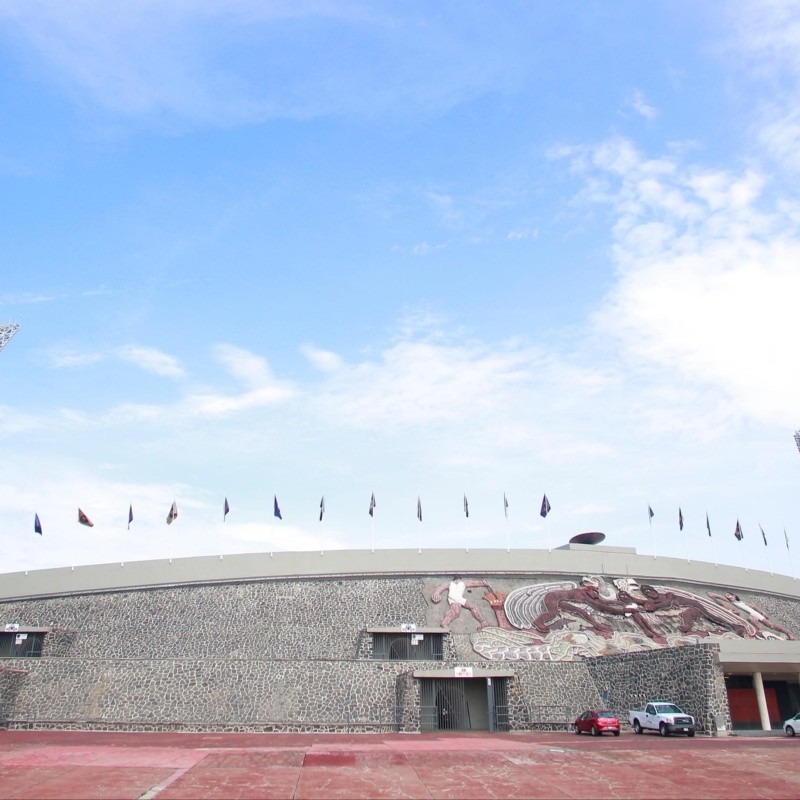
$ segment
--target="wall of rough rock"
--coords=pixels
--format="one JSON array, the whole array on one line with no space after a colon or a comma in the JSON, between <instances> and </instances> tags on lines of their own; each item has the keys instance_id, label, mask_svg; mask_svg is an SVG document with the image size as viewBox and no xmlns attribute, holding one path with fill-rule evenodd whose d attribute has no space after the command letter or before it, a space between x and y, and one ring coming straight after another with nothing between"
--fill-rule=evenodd
<instances>
[{"instance_id":1,"label":"wall of rough rock","mask_svg":"<svg viewBox=\"0 0 800 800\"><path fill-rule=\"evenodd\" d=\"M584 662L594 684L607 701L606 705L617 713L623 723L628 720L629 710L643 707L649 701L661 699L673 702L686 712L694 716L699 730L709 733L713 731L715 719L723 720L727 730L731 723L723 672L717 657L717 650L714 645L701 644L686 647L668 648L642 653L631 653L588 659Z\"/></svg>"},{"instance_id":2,"label":"wall of rough rock","mask_svg":"<svg viewBox=\"0 0 800 800\"><path fill-rule=\"evenodd\" d=\"M28 670L27 676L0 672L0 704L11 725L67 728L225 730L418 730L420 683L411 676L414 669L453 671L453 666L498 667L514 673L508 684L511 728L542 727L592 706L609 705L627 719L627 709L656 695L676 701L705 724L716 715L728 716L723 677L710 646L703 645L568 661L503 661L500 665L480 657L471 645L479 623L464 609L445 638L445 661L388 662L369 660L369 629L413 624L428 628L440 625L448 604L431 602L432 589L450 580L450 576L378 576L264 580L98 592L0 602L0 622L50 628L41 659L4 659L2 667ZM798 618L798 603L784 598L757 597L760 604L781 619ZM492 577L491 589L501 591L547 580L547 576ZM469 595L492 625L496 620L480 586Z\"/></svg>"}]
</instances>

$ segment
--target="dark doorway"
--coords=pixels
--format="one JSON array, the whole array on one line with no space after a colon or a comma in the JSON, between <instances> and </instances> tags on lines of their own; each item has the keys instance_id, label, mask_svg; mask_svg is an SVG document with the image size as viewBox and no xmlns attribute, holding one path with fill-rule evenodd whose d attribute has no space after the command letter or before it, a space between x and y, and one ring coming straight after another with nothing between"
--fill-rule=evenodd
<instances>
[{"instance_id":1,"label":"dark doorway","mask_svg":"<svg viewBox=\"0 0 800 800\"><path fill-rule=\"evenodd\" d=\"M445 731L484 730L489 731L508 730L508 717L506 678L463 678L421 679L421 731Z\"/></svg>"}]
</instances>

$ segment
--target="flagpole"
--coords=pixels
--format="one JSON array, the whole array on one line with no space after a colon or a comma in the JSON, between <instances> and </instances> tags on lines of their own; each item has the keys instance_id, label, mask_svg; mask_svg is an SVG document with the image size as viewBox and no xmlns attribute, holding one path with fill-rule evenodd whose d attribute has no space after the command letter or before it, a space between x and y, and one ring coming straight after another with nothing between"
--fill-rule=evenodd
<instances>
[{"instance_id":1,"label":"flagpole","mask_svg":"<svg viewBox=\"0 0 800 800\"><path fill-rule=\"evenodd\" d=\"M464 509L465 513L464 526L464 530L466 545L466 552L469 553L469 527L468 506L468 502L465 493L464 498Z\"/></svg>"},{"instance_id":2,"label":"flagpole","mask_svg":"<svg viewBox=\"0 0 800 800\"><path fill-rule=\"evenodd\" d=\"M510 525L508 515L508 504L506 496L504 492L504 513L506 525L507 533L507 552L511 553L510 552L510 545L511 541L510 536Z\"/></svg>"},{"instance_id":3,"label":"flagpole","mask_svg":"<svg viewBox=\"0 0 800 800\"><path fill-rule=\"evenodd\" d=\"M548 552L552 552L552 546L550 526L549 515L547 519L546 517L547 528L548 546Z\"/></svg>"},{"instance_id":4,"label":"flagpole","mask_svg":"<svg viewBox=\"0 0 800 800\"><path fill-rule=\"evenodd\" d=\"M651 537L653 552L653 556L655 560L657 558L656 551L656 547L653 529L652 522L653 514L652 510L650 506L648 506L648 514Z\"/></svg>"},{"instance_id":5,"label":"flagpole","mask_svg":"<svg viewBox=\"0 0 800 800\"><path fill-rule=\"evenodd\" d=\"M690 561L688 543L687 533L685 527L683 523L682 514L681 510L679 508L679 514L681 517L681 528L683 532L686 553L687 563L691 562Z\"/></svg>"},{"instance_id":6,"label":"flagpole","mask_svg":"<svg viewBox=\"0 0 800 800\"><path fill-rule=\"evenodd\" d=\"M371 518L371 529L372 553L376 552L375 551L375 520L373 515Z\"/></svg>"}]
</instances>

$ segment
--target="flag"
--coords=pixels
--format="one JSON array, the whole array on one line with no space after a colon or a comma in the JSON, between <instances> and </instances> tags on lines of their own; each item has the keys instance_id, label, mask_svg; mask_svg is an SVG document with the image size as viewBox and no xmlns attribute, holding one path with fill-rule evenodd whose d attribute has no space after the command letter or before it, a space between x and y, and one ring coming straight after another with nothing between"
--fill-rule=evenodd
<instances>
[{"instance_id":1,"label":"flag","mask_svg":"<svg viewBox=\"0 0 800 800\"><path fill-rule=\"evenodd\" d=\"M551 507L546 494L545 494L542 501L540 513L541 517L545 518L550 511Z\"/></svg>"},{"instance_id":2,"label":"flag","mask_svg":"<svg viewBox=\"0 0 800 800\"><path fill-rule=\"evenodd\" d=\"M223 512L223 521L226 521L226 518L230 510L229 503L227 497L224 499Z\"/></svg>"},{"instance_id":3,"label":"flag","mask_svg":"<svg viewBox=\"0 0 800 800\"><path fill-rule=\"evenodd\" d=\"M34 523L34 532L41 536L43 533L41 523L37 513L36 512ZM787 540L787 549L788 547L788 538Z\"/></svg>"},{"instance_id":4,"label":"flag","mask_svg":"<svg viewBox=\"0 0 800 800\"><path fill-rule=\"evenodd\" d=\"M649 518L651 521L654 516L654 513L650 505L648 505L648 512Z\"/></svg>"},{"instance_id":5,"label":"flag","mask_svg":"<svg viewBox=\"0 0 800 800\"><path fill-rule=\"evenodd\" d=\"M93 523L83 511L79 507L78 512L78 522L83 525L89 527L93 527Z\"/></svg>"},{"instance_id":6,"label":"flag","mask_svg":"<svg viewBox=\"0 0 800 800\"><path fill-rule=\"evenodd\" d=\"M277 499L276 495L274 495L274 516L282 520L282 516L280 508Z\"/></svg>"},{"instance_id":7,"label":"flag","mask_svg":"<svg viewBox=\"0 0 800 800\"><path fill-rule=\"evenodd\" d=\"M128 526L128 531L133 520L133 516L132 505L133 504L129 505Z\"/></svg>"},{"instance_id":8,"label":"flag","mask_svg":"<svg viewBox=\"0 0 800 800\"><path fill-rule=\"evenodd\" d=\"M759 526L762 536L765 547L767 546L767 538L764 531L762 526L761 526L759 522Z\"/></svg>"},{"instance_id":9,"label":"flag","mask_svg":"<svg viewBox=\"0 0 800 800\"><path fill-rule=\"evenodd\" d=\"M420 522L422 521L422 511L421 502L419 497L418 495L417 508L417 517Z\"/></svg>"},{"instance_id":10,"label":"flag","mask_svg":"<svg viewBox=\"0 0 800 800\"><path fill-rule=\"evenodd\" d=\"M787 551L790 551L790 547L787 532L786 534L786 530L784 527L785 542Z\"/></svg>"},{"instance_id":11,"label":"flag","mask_svg":"<svg viewBox=\"0 0 800 800\"><path fill-rule=\"evenodd\" d=\"M178 516L178 512L177 505L174 500L173 503L168 513L166 520L167 524L171 524Z\"/></svg>"},{"instance_id":12,"label":"flag","mask_svg":"<svg viewBox=\"0 0 800 800\"><path fill-rule=\"evenodd\" d=\"M795 431L794 435L794 439L798 449L800 452L800 429Z\"/></svg>"},{"instance_id":13,"label":"flag","mask_svg":"<svg viewBox=\"0 0 800 800\"><path fill-rule=\"evenodd\" d=\"M464 509L465 515L468 519L469 515L469 511L468 500L465 494L464 497Z\"/></svg>"},{"instance_id":14,"label":"flag","mask_svg":"<svg viewBox=\"0 0 800 800\"><path fill-rule=\"evenodd\" d=\"M508 516L508 503L507 498L505 492L504 494L503 502L504 506L504 514L507 520Z\"/></svg>"},{"instance_id":15,"label":"flag","mask_svg":"<svg viewBox=\"0 0 800 800\"><path fill-rule=\"evenodd\" d=\"M678 518L679 524L679 528L682 532L684 526L684 522L682 514L682 511L679 507L679 513Z\"/></svg>"},{"instance_id":16,"label":"flag","mask_svg":"<svg viewBox=\"0 0 800 800\"><path fill-rule=\"evenodd\" d=\"M323 518L325 511L325 507L324 494L321 499L320 504L319 521L321 522Z\"/></svg>"},{"instance_id":17,"label":"flag","mask_svg":"<svg viewBox=\"0 0 800 800\"><path fill-rule=\"evenodd\" d=\"M734 535L737 540L741 542L744 537L739 521L737 520L735 531Z\"/></svg>"},{"instance_id":18,"label":"flag","mask_svg":"<svg viewBox=\"0 0 800 800\"><path fill-rule=\"evenodd\" d=\"M375 496L373 491L371 498L369 506L369 512L368 512L371 517L374 517L374 512L376 505Z\"/></svg>"},{"instance_id":19,"label":"flag","mask_svg":"<svg viewBox=\"0 0 800 800\"><path fill-rule=\"evenodd\" d=\"M709 519L708 514L706 514L706 524L709 538L710 536L711 538L711 531Z\"/></svg>"}]
</instances>

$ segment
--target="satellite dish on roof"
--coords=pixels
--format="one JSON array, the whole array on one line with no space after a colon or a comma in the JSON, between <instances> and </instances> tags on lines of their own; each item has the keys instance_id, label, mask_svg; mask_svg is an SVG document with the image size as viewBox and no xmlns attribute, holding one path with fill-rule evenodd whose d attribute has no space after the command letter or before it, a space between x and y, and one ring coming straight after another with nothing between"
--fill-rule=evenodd
<instances>
[{"instance_id":1,"label":"satellite dish on roof","mask_svg":"<svg viewBox=\"0 0 800 800\"><path fill-rule=\"evenodd\" d=\"M570 544L579 544L594 545L602 542L605 538L605 534L600 532L586 532L573 536L569 541Z\"/></svg>"}]
</instances>

